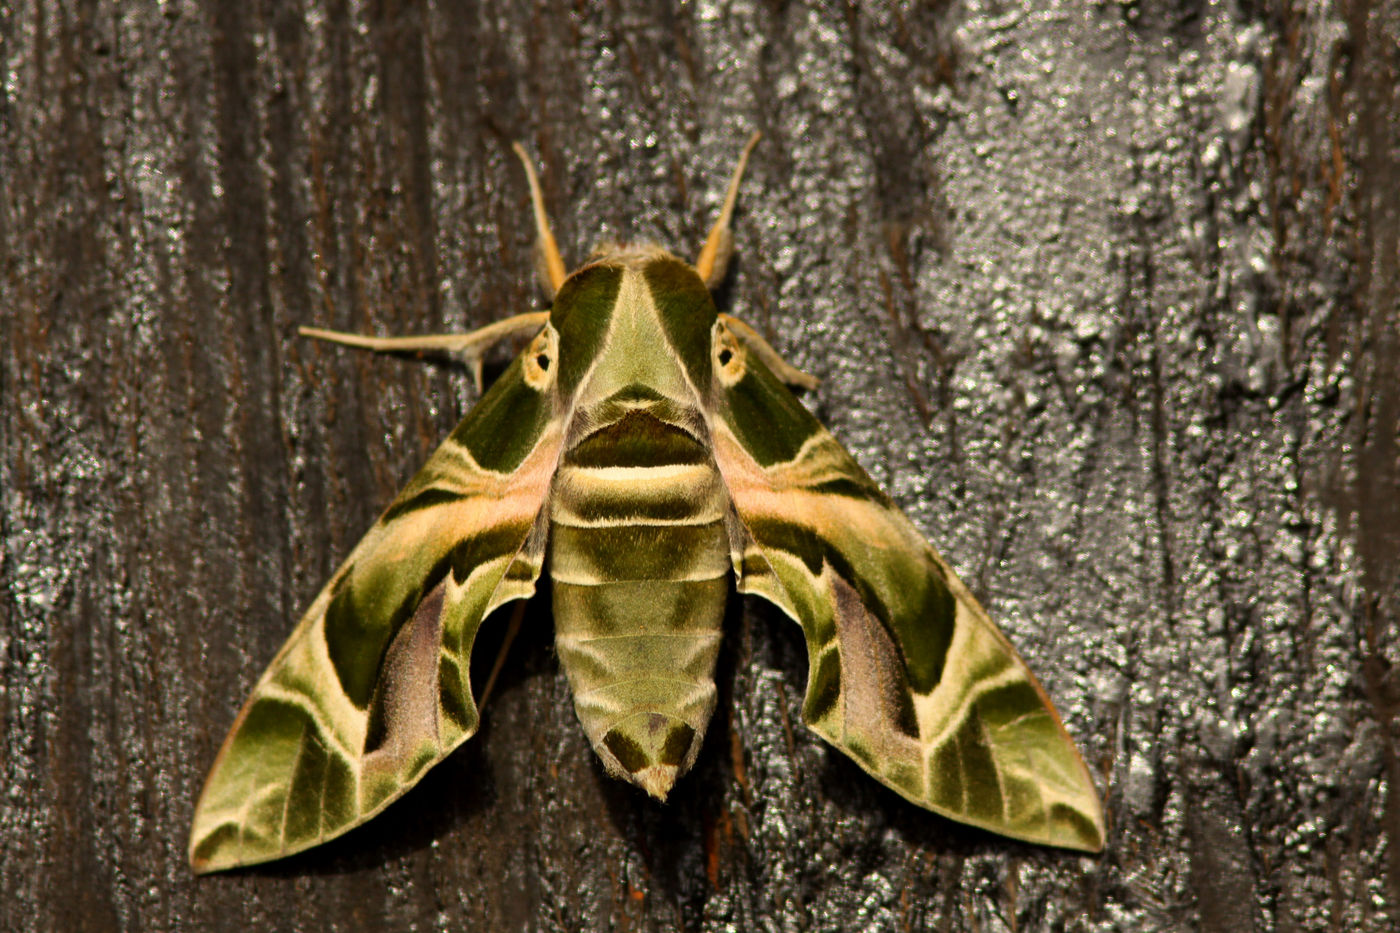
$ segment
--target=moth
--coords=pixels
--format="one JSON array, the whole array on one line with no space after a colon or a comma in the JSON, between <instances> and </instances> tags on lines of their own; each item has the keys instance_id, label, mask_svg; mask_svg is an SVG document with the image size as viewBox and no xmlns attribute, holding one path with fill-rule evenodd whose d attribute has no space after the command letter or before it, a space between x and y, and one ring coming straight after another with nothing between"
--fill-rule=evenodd
<instances>
[{"instance_id":1,"label":"moth","mask_svg":"<svg viewBox=\"0 0 1400 933\"><path fill-rule=\"evenodd\" d=\"M302 333L375 350L446 350L464 353L480 379L481 354L502 339L531 340L383 514L322 590L256 685L221 748L196 807L189 850L192 868L202 873L279 858L329 840L376 815L479 728L479 712L469 679L472 648L482 620L502 604L531 597L542 574L550 575L557 650L582 726L606 770L662 800L696 759L717 699L713 676L729 588L766 600L803 628L810 662L802 715L811 729L901 796L936 813L1017 839L1092 852L1103 846L1103 820L1094 782L1042 687L966 587L852 457L788 390L815 381L787 363L753 328L717 309L710 292L722 281L732 250L731 217L755 133L738 160L718 219L692 267L655 245L606 245L568 275L546 217L538 177L519 143L532 201L539 275L553 299L548 310L518 315L467 334L378 339L305 328Z\"/></svg>"}]
</instances>

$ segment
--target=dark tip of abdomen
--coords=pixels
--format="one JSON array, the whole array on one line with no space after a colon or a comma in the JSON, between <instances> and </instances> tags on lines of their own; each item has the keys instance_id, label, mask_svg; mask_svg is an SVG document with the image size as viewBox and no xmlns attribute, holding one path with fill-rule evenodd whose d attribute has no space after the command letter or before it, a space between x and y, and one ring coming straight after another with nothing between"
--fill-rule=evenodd
<instances>
[{"instance_id":1,"label":"dark tip of abdomen","mask_svg":"<svg viewBox=\"0 0 1400 933\"><path fill-rule=\"evenodd\" d=\"M604 737L599 752L615 773L641 787L659 800L665 800L674 782L689 766L694 757L693 750L698 738L696 730L684 721L661 713L647 712L634 715L616 724Z\"/></svg>"}]
</instances>

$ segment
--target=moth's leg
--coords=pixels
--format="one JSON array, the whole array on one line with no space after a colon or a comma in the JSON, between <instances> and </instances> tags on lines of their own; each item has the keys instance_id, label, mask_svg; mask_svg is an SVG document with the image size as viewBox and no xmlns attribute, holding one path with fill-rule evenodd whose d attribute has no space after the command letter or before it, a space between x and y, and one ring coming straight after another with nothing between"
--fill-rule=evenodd
<instances>
[{"instance_id":1,"label":"moth's leg","mask_svg":"<svg viewBox=\"0 0 1400 933\"><path fill-rule=\"evenodd\" d=\"M472 371L478 392L482 390L482 359L486 351L501 341L516 337L532 335L545 325L549 317L549 311L537 311L513 316L467 333L400 337L373 337L309 327L299 327L299 334L305 336L378 352L407 352L433 350L462 353Z\"/></svg>"},{"instance_id":2,"label":"moth's leg","mask_svg":"<svg viewBox=\"0 0 1400 933\"><path fill-rule=\"evenodd\" d=\"M526 151L520 142L514 142L513 147L525 170L529 186L537 231L536 252L536 271L542 284L551 296L555 295L566 278L567 273L555 239L550 228L545 208L540 184L535 170Z\"/></svg>"},{"instance_id":3,"label":"moth's leg","mask_svg":"<svg viewBox=\"0 0 1400 933\"><path fill-rule=\"evenodd\" d=\"M479 698L476 702L479 710L484 710L493 690L508 653L521 628L527 604L527 600L520 600L512 612L508 627L484 687Z\"/></svg>"},{"instance_id":4,"label":"moth's leg","mask_svg":"<svg viewBox=\"0 0 1400 933\"><path fill-rule=\"evenodd\" d=\"M739 187L750 153L761 137L760 133L754 132L743 149L731 179L720 216L711 230L695 264L696 271L707 287L712 290L718 286L723 279L733 252L733 239L730 224L738 193Z\"/></svg>"},{"instance_id":5,"label":"moth's leg","mask_svg":"<svg viewBox=\"0 0 1400 933\"><path fill-rule=\"evenodd\" d=\"M727 327L784 383L806 389L813 389L820 383L817 378L788 364L770 344L753 328L743 321L725 313L719 313L719 319Z\"/></svg>"}]
</instances>

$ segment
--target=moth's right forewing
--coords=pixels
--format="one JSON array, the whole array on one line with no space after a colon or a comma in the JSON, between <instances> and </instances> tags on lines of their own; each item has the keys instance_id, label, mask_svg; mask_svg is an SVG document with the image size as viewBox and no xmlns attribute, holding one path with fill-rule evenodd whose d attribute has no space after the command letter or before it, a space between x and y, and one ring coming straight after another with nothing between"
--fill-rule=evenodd
<instances>
[{"instance_id":1,"label":"moth's right forewing","mask_svg":"<svg viewBox=\"0 0 1400 933\"><path fill-rule=\"evenodd\" d=\"M471 651L479 624L497 605L531 595L541 570L545 542L539 521L559 455L561 430L551 399L551 384L527 353L514 363L403 490L320 593L254 689L218 755L196 808L189 855L195 871L206 872L274 859L324 842L367 820L408 789L431 766L477 730L478 716L469 681Z\"/></svg>"}]
</instances>

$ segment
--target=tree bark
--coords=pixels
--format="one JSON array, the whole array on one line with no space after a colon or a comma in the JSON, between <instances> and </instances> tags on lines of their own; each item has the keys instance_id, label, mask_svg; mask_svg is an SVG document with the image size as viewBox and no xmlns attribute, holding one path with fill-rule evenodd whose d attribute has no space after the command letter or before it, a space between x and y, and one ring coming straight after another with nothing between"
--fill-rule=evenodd
<instances>
[{"instance_id":1,"label":"tree bark","mask_svg":"<svg viewBox=\"0 0 1400 933\"><path fill-rule=\"evenodd\" d=\"M1395 3L967 3L482 5L459 2L21 0L0 10L0 263L0 927L21 930L1386 930L1400 921L1400 258L1400 10ZM297 338L299 324L387 335L465 330L538 306L527 187L508 145L518 138L536 155L562 251L577 264L600 239L651 239L694 259L744 138L764 132L739 200L735 262L718 298L823 384L803 397L948 557L1042 678L1103 790L1111 836L1098 858L1038 848L959 826L905 803L800 725L806 654L795 627L761 605L736 602L721 663L721 706L698 764L663 807L605 775L582 734L551 646L548 604L533 605L475 738L367 827L283 863L196 880L184 854L195 795L237 708L323 580L476 397L465 366L351 351ZM488 669L503 638L497 625L477 655Z\"/></svg>"}]
</instances>

